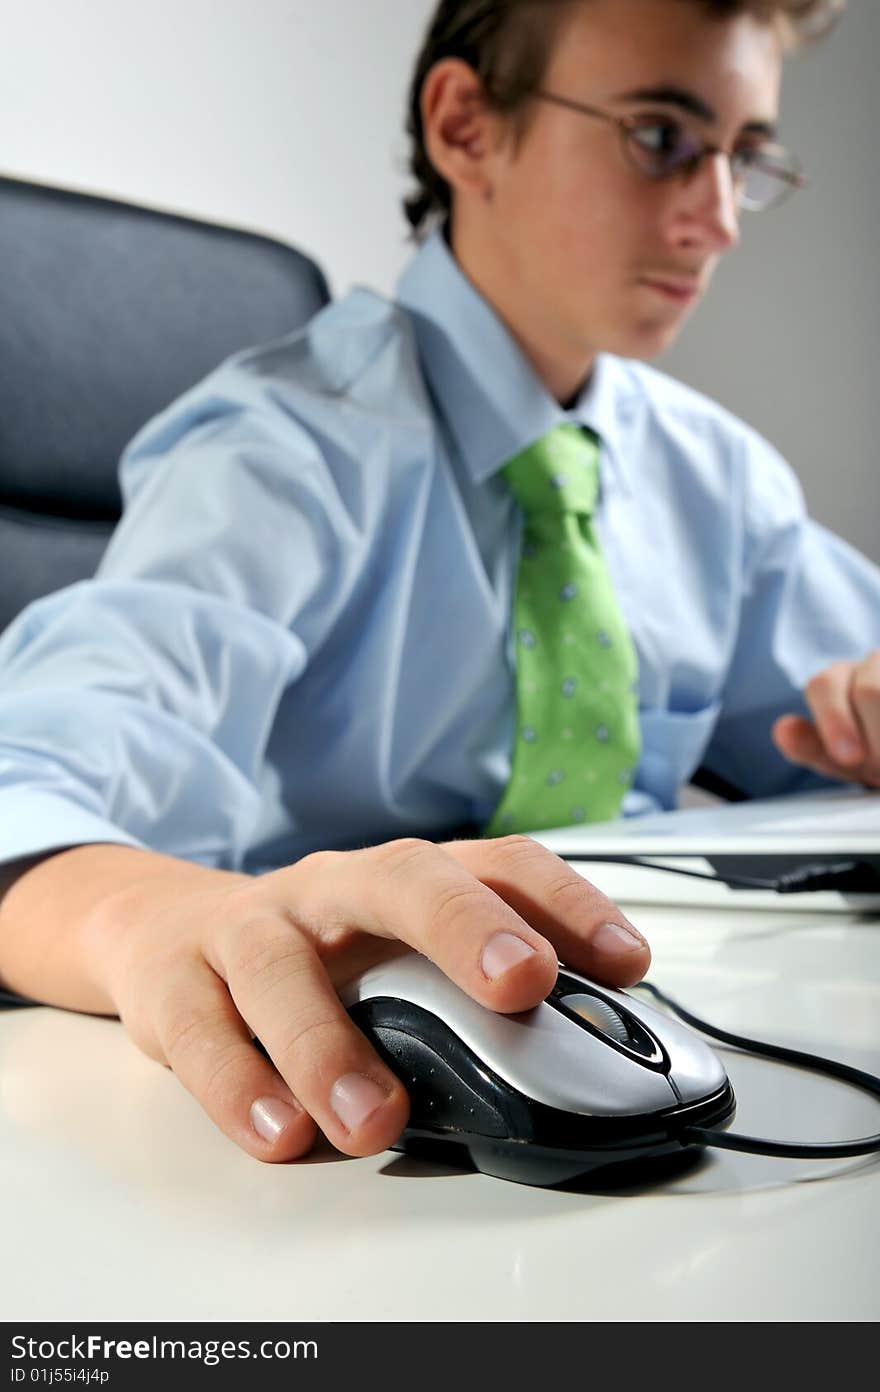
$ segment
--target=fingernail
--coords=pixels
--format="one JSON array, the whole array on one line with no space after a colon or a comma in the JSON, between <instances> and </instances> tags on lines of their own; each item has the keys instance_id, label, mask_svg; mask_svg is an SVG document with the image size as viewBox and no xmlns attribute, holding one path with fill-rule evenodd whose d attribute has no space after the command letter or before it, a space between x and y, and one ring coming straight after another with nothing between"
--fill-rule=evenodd
<instances>
[{"instance_id":1,"label":"fingernail","mask_svg":"<svg viewBox=\"0 0 880 1392\"><path fill-rule=\"evenodd\" d=\"M646 941L632 925L608 922L600 926L594 935L592 941L593 946L610 955L615 955L637 949L644 949L647 945Z\"/></svg>"},{"instance_id":2,"label":"fingernail","mask_svg":"<svg viewBox=\"0 0 880 1392\"><path fill-rule=\"evenodd\" d=\"M250 1121L255 1131L266 1141L274 1142L295 1117L300 1114L300 1109L274 1097L265 1097L255 1101L250 1108Z\"/></svg>"},{"instance_id":3,"label":"fingernail","mask_svg":"<svg viewBox=\"0 0 880 1392\"><path fill-rule=\"evenodd\" d=\"M372 1113L387 1100L388 1093L375 1082L366 1076L353 1072L340 1077L334 1084L330 1093L331 1107L347 1130L353 1131L362 1126Z\"/></svg>"},{"instance_id":4,"label":"fingernail","mask_svg":"<svg viewBox=\"0 0 880 1392\"><path fill-rule=\"evenodd\" d=\"M513 934L506 932L501 932L492 937L484 947L481 958L481 967L487 978L494 980L519 963L534 955L534 951L524 940Z\"/></svg>"},{"instance_id":5,"label":"fingernail","mask_svg":"<svg viewBox=\"0 0 880 1392\"><path fill-rule=\"evenodd\" d=\"M838 759L845 763L855 763L861 760L862 756L862 750L858 743L849 738L843 738L835 743L835 754Z\"/></svg>"}]
</instances>

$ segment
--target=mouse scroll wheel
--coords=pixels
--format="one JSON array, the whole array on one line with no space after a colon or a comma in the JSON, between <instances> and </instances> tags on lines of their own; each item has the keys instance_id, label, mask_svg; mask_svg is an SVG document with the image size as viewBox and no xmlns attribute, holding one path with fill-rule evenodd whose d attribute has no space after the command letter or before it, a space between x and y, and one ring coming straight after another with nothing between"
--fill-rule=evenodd
<instances>
[{"instance_id":1,"label":"mouse scroll wheel","mask_svg":"<svg viewBox=\"0 0 880 1392\"><path fill-rule=\"evenodd\" d=\"M562 997L562 1002L570 1010L585 1020L599 1031L624 1044L629 1041L629 1031L623 1017L608 1003L594 996L586 994L573 994Z\"/></svg>"}]
</instances>

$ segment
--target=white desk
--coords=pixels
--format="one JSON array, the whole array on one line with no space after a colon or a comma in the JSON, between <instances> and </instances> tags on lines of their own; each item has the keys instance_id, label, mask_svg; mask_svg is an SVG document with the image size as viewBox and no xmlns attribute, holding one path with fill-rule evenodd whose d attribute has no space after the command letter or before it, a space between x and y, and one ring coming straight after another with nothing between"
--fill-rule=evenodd
<instances>
[{"instance_id":1,"label":"white desk","mask_svg":"<svg viewBox=\"0 0 880 1392\"><path fill-rule=\"evenodd\" d=\"M389 1320L474 1321L876 1320L880 1312L880 1162L865 1160L808 1162L712 1152L701 1166L658 1187L620 1192L538 1190L473 1174L428 1169L394 1154L352 1161L325 1150L308 1162L273 1168L253 1162L221 1136L171 1075L136 1052L117 1023L40 1009L0 1013L0 1184L4 1254L0 1298L4 1320ZM880 1071L880 921L809 914L642 910L633 913L655 947L654 979L712 1021ZM809 1140L880 1132L880 1106L846 1086L726 1053L739 1106L735 1130Z\"/></svg>"}]
</instances>

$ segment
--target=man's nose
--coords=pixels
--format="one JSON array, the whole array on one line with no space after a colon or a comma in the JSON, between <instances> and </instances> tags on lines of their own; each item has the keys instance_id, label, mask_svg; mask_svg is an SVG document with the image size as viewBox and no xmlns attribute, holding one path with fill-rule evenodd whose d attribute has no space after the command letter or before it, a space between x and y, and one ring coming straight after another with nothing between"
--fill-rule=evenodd
<instances>
[{"instance_id":1,"label":"man's nose","mask_svg":"<svg viewBox=\"0 0 880 1392\"><path fill-rule=\"evenodd\" d=\"M679 239L690 243L697 241L719 255L736 247L740 241L739 208L736 188L729 157L722 151L706 154L685 185L679 206L676 227Z\"/></svg>"}]
</instances>

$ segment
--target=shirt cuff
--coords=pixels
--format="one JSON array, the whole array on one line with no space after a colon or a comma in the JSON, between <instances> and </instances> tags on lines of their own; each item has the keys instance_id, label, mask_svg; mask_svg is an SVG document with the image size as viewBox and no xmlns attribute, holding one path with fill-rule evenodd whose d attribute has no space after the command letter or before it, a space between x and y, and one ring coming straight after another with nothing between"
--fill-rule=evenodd
<instances>
[{"instance_id":1,"label":"shirt cuff","mask_svg":"<svg viewBox=\"0 0 880 1392\"><path fill-rule=\"evenodd\" d=\"M52 793L15 789L0 794L0 864L81 844L112 843L148 850L142 842L128 834L112 823L65 798Z\"/></svg>"}]
</instances>

